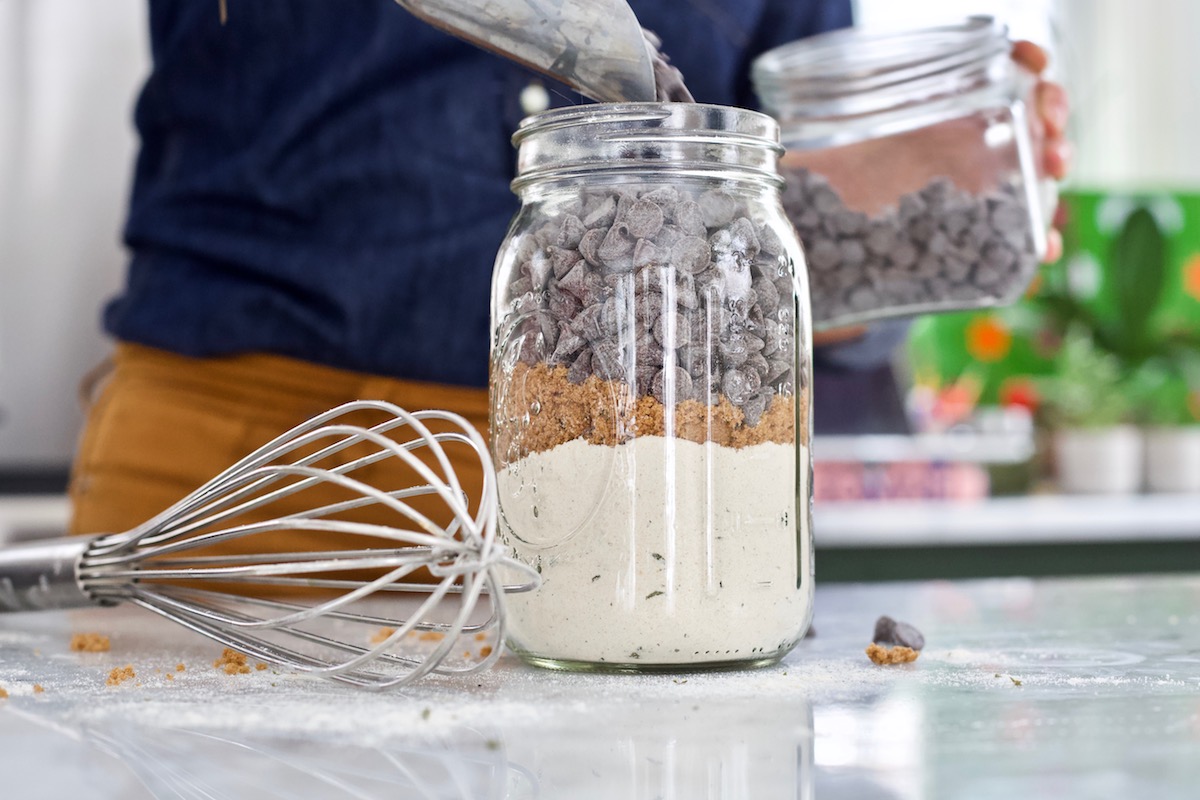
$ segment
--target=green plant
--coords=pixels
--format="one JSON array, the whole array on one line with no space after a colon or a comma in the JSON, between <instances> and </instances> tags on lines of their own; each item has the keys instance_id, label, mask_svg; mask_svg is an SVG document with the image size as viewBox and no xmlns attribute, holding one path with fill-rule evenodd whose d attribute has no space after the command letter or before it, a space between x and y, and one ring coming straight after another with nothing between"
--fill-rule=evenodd
<instances>
[{"instance_id":1,"label":"green plant","mask_svg":"<svg viewBox=\"0 0 1200 800\"><path fill-rule=\"evenodd\" d=\"M1159 329L1153 321L1164 291L1169 255L1168 243L1150 209L1139 206L1127 216L1110 249L1107 273L1115 314L1101 316L1073 290L1069 264L1060 264L1047 272L1044 286L1032 299L1014 311L1008 322L1019 330L1060 341L1053 374L1037 381L1047 404L1046 417L1049 424L1093 427L1128 422L1151 422L1155 424L1181 424L1194 421L1189 401L1200 386L1200 337L1190 329Z\"/></svg>"},{"instance_id":2,"label":"green plant","mask_svg":"<svg viewBox=\"0 0 1200 800\"><path fill-rule=\"evenodd\" d=\"M1142 364L1133 379L1137 388L1137 395L1144 398L1139 421L1153 426L1170 427L1200 424L1200 353L1188 350L1177 350L1167 357L1149 359Z\"/></svg>"},{"instance_id":3,"label":"green plant","mask_svg":"<svg viewBox=\"0 0 1200 800\"><path fill-rule=\"evenodd\" d=\"M1084 325L1071 325L1065 333L1055 361L1055 373L1035 380L1042 402L1042 412L1047 423L1053 427L1090 428L1111 426L1130 421L1137 403L1136 394L1127 391L1128 377L1119 358L1096 345L1090 331Z\"/></svg>"}]
</instances>

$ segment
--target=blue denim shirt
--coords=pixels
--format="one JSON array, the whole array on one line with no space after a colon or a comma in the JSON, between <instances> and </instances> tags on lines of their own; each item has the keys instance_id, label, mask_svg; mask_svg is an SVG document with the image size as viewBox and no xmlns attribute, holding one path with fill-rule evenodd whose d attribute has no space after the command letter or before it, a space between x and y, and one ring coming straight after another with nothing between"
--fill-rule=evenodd
<instances>
[{"instance_id":1,"label":"blue denim shirt","mask_svg":"<svg viewBox=\"0 0 1200 800\"><path fill-rule=\"evenodd\" d=\"M105 311L106 329L118 338L197 357L263 351L381 375L471 386L487 384L490 277L495 254L518 204L509 187L516 159L509 140L522 115L517 97L533 77L530 72L427 26L388 0L259 0L230 4L228 24L220 25L216 0L149 0L153 69L136 107L141 142L125 235L131 254L127 286ZM747 69L754 55L787 41L850 24L850 0L631 0L642 25L657 32L699 102L754 106ZM555 89L556 105L583 102L577 94Z\"/></svg>"}]
</instances>

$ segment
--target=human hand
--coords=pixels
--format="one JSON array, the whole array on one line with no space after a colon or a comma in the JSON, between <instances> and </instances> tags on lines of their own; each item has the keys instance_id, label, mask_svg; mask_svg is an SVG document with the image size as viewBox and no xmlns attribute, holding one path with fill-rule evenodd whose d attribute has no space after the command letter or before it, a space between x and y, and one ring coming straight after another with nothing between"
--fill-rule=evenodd
<instances>
[{"instance_id":1,"label":"human hand","mask_svg":"<svg viewBox=\"0 0 1200 800\"><path fill-rule=\"evenodd\" d=\"M1072 149L1066 138L1066 129L1069 112L1069 105L1066 91L1060 84L1040 78L1048 63L1048 55L1043 48L1032 42L1023 40L1015 43L1012 50L1012 59L1038 77L1033 99L1037 113L1031 121L1031 132L1036 150L1041 153L1040 169L1045 175L1058 180L1063 179L1070 169ZM1047 249L1043 259L1047 262L1055 261L1062 256L1062 236L1056 228L1048 232Z\"/></svg>"}]
</instances>

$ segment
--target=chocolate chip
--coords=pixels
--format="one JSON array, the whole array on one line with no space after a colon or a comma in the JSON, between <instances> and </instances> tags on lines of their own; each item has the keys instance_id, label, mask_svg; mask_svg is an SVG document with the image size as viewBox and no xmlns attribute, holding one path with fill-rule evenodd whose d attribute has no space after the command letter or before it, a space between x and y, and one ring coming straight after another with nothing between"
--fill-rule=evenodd
<instances>
[{"instance_id":1,"label":"chocolate chip","mask_svg":"<svg viewBox=\"0 0 1200 800\"><path fill-rule=\"evenodd\" d=\"M583 235L579 244L578 251L588 263L596 267L604 265L598 252L608 233L608 228L594 228L589 230Z\"/></svg>"},{"instance_id":2,"label":"chocolate chip","mask_svg":"<svg viewBox=\"0 0 1200 800\"><path fill-rule=\"evenodd\" d=\"M663 212L660 207L654 202L643 199L633 203L623 218L630 236L641 239L653 237L662 227L664 222Z\"/></svg>"},{"instance_id":3,"label":"chocolate chip","mask_svg":"<svg viewBox=\"0 0 1200 800\"><path fill-rule=\"evenodd\" d=\"M593 343L593 351L592 368L595 375L603 380L623 380L625 376L625 366L622 361L620 348L615 342L606 340Z\"/></svg>"},{"instance_id":4,"label":"chocolate chip","mask_svg":"<svg viewBox=\"0 0 1200 800\"><path fill-rule=\"evenodd\" d=\"M671 251L670 262L677 268L693 274L703 271L708 265L711 258L711 252L708 242L697 237L686 237L675 244Z\"/></svg>"},{"instance_id":5,"label":"chocolate chip","mask_svg":"<svg viewBox=\"0 0 1200 800\"><path fill-rule=\"evenodd\" d=\"M692 379L688 371L680 367L672 367L657 372L652 380L651 393L658 400L665 405L676 400L691 398L693 391ZM673 381L667 379L673 376Z\"/></svg>"},{"instance_id":6,"label":"chocolate chip","mask_svg":"<svg viewBox=\"0 0 1200 800\"><path fill-rule=\"evenodd\" d=\"M662 317L664 302L662 295L654 292L648 292L639 295L634 301L635 311L635 317L640 327L644 330L650 330L656 322Z\"/></svg>"},{"instance_id":7,"label":"chocolate chip","mask_svg":"<svg viewBox=\"0 0 1200 800\"><path fill-rule=\"evenodd\" d=\"M562 289L559 284L550 288L548 292L548 309L554 320L562 322L569 322L578 314L582 307L580 300L572 294Z\"/></svg>"},{"instance_id":8,"label":"chocolate chip","mask_svg":"<svg viewBox=\"0 0 1200 800\"><path fill-rule=\"evenodd\" d=\"M735 406L742 406L758 391L761 385L761 379L757 373L750 370L728 369L722 378L721 387L724 394Z\"/></svg>"},{"instance_id":9,"label":"chocolate chip","mask_svg":"<svg viewBox=\"0 0 1200 800\"><path fill-rule=\"evenodd\" d=\"M600 302L583 308L575 317L570 326L572 331L590 342L596 342L602 338L601 318L604 313L604 304Z\"/></svg>"},{"instance_id":10,"label":"chocolate chip","mask_svg":"<svg viewBox=\"0 0 1200 800\"><path fill-rule=\"evenodd\" d=\"M709 228L718 228L727 225L732 221L737 208L737 203L734 197L726 192L714 189L703 192L697 199L697 203L703 216L704 225Z\"/></svg>"},{"instance_id":11,"label":"chocolate chip","mask_svg":"<svg viewBox=\"0 0 1200 800\"><path fill-rule=\"evenodd\" d=\"M746 425L756 427L759 423L768 403L768 397L760 393L755 395L742 404L742 409L743 415Z\"/></svg>"},{"instance_id":12,"label":"chocolate chip","mask_svg":"<svg viewBox=\"0 0 1200 800\"><path fill-rule=\"evenodd\" d=\"M552 246L546 249L550 259L554 277L561 280L582 257L576 249L567 249L562 247Z\"/></svg>"},{"instance_id":13,"label":"chocolate chip","mask_svg":"<svg viewBox=\"0 0 1200 800\"><path fill-rule=\"evenodd\" d=\"M671 248L686 235L679 227L671 224L664 224L657 234L654 238L654 242L658 247L666 252L670 252Z\"/></svg>"},{"instance_id":14,"label":"chocolate chip","mask_svg":"<svg viewBox=\"0 0 1200 800\"><path fill-rule=\"evenodd\" d=\"M561 248L576 249L587 228L578 216L571 214L567 214L563 218L554 244Z\"/></svg>"},{"instance_id":15,"label":"chocolate chip","mask_svg":"<svg viewBox=\"0 0 1200 800\"><path fill-rule=\"evenodd\" d=\"M640 199L652 202L662 208L673 207L679 203L680 197L678 190L671 186L662 186L642 194Z\"/></svg>"},{"instance_id":16,"label":"chocolate chip","mask_svg":"<svg viewBox=\"0 0 1200 800\"><path fill-rule=\"evenodd\" d=\"M704 214L697 202L685 200L679 203L674 214L674 224L685 236L706 237L707 233Z\"/></svg>"},{"instance_id":17,"label":"chocolate chip","mask_svg":"<svg viewBox=\"0 0 1200 800\"><path fill-rule=\"evenodd\" d=\"M758 227L758 237L760 245L760 254L773 259L783 254L785 250L783 242L770 225L764 223Z\"/></svg>"},{"instance_id":18,"label":"chocolate chip","mask_svg":"<svg viewBox=\"0 0 1200 800\"><path fill-rule=\"evenodd\" d=\"M835 269L840 264L841 251L837 242L830 239L821 239L809 243L809 248L807 252L808 262L811 267L820 271L829 271Z\"/></svg>"},{"instance_id":19,"label":"chocolate chip","mask_svg":"<svg viewBox=\"0 0 1200 800\"><path fill-rule=\"evenodd\" d=\"M646 239L639 239L634 248L632 262L634 268L638 268L653 264L660 263L660 258L657 246L653 242Z\"/></svg>"},{"instance_id":20,"label":"chocolate chip","mask_svg":"<svg viewBox=\"0 0 1200 800\"><path fill-rule=\"evenodd\" d=\"M630 235L623 223L616 223L611 227L596 251L596 255L607 270L617 272L633 269L633 260L632 255L636 242Z\"/></svg>"},{"instance_id":21,"label":"chocolate chip","mask_svg":"<svg viewBox=\"0 0 1200 800\"><path fill-rule=\"evenodd\" d=\"M899 622L886 615L878 618L876 622L872 641L878 645L908 647L914 650L922 650L925 644L925 638L919 630L910 624L903 622Z\"/></svg>"},{"instance_id":22,"label":"chocolate chip","mask_svg":"<svg viewBox=\"0 0 1200 800\"><path fill-rule=\"evenodd\" d=\"M685 316L677 312L671 312L659 316L652 325L652 329L655 339L665 347L675 349L688 345L691 340L689 322Z\"/></svg>"},{"instance_id":23,"label":"chocolate chip","mask_svg":"<svg viewBox=\"0 0 1200 800\"><path fill-rule=\"evenodd\" d=\"M592 375L592 352L590 348L585 348L579 354L568 370L568 380L572 383L578 384L583 382Z\"/></svg>"},{"instance_id":24,"label":"chocolate chip","mask_svg":"<svg viewBox=\"0 0 1200 800\"><path fill-rule=\"evenodd\" d=\"M589 229L604 228L611 226L616 216L617 204L615 199L610 195L602 198L585 207L585 214L582 221L585 227Z\"/></svg>"},{"instance_id":25,"label":"chocolate chip","mask_svg":"<svg viewBox=\"0 0 1200 800\"><path fill-rule=\"evenodd\" d=\"M568 327L563 327L560 331L557 344L550 359L550 363L557 365L572 364L577 355L586 345L586 341L581 337L575 334Z\"/></svg>"}]
</instances>

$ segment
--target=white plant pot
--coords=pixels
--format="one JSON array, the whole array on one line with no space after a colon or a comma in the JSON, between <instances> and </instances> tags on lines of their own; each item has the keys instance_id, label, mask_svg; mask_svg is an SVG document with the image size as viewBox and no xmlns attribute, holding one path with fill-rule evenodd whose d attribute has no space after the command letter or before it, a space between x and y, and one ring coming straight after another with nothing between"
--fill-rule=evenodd
<instances>
[{"instance_id":1,"label":"white plant pot","mask_svg":"<svg viewBox=\"0 0 1200 800\"><path fill-rule=\"evenodd\" d=\"M1200 426L1152 427L1145 431L1145 466L1146 486L1148 491L1163 493L1200 493Z\"/></svg>"},{"instance_id":2,"label":"white plant pot","mask_svg":"<svg viewBox=\"0 0 1200 800\"><path fill-rule=\"evenodd\" d=\"M1134 426L1121 425L1106 428L1090 429L1063 429L1056 432L1054 440L1058 482L1062 492L1085 494L1129 494L1138 492L1142 484L1143 448L1141 432Z\"/></svg>"}]
</instances>

